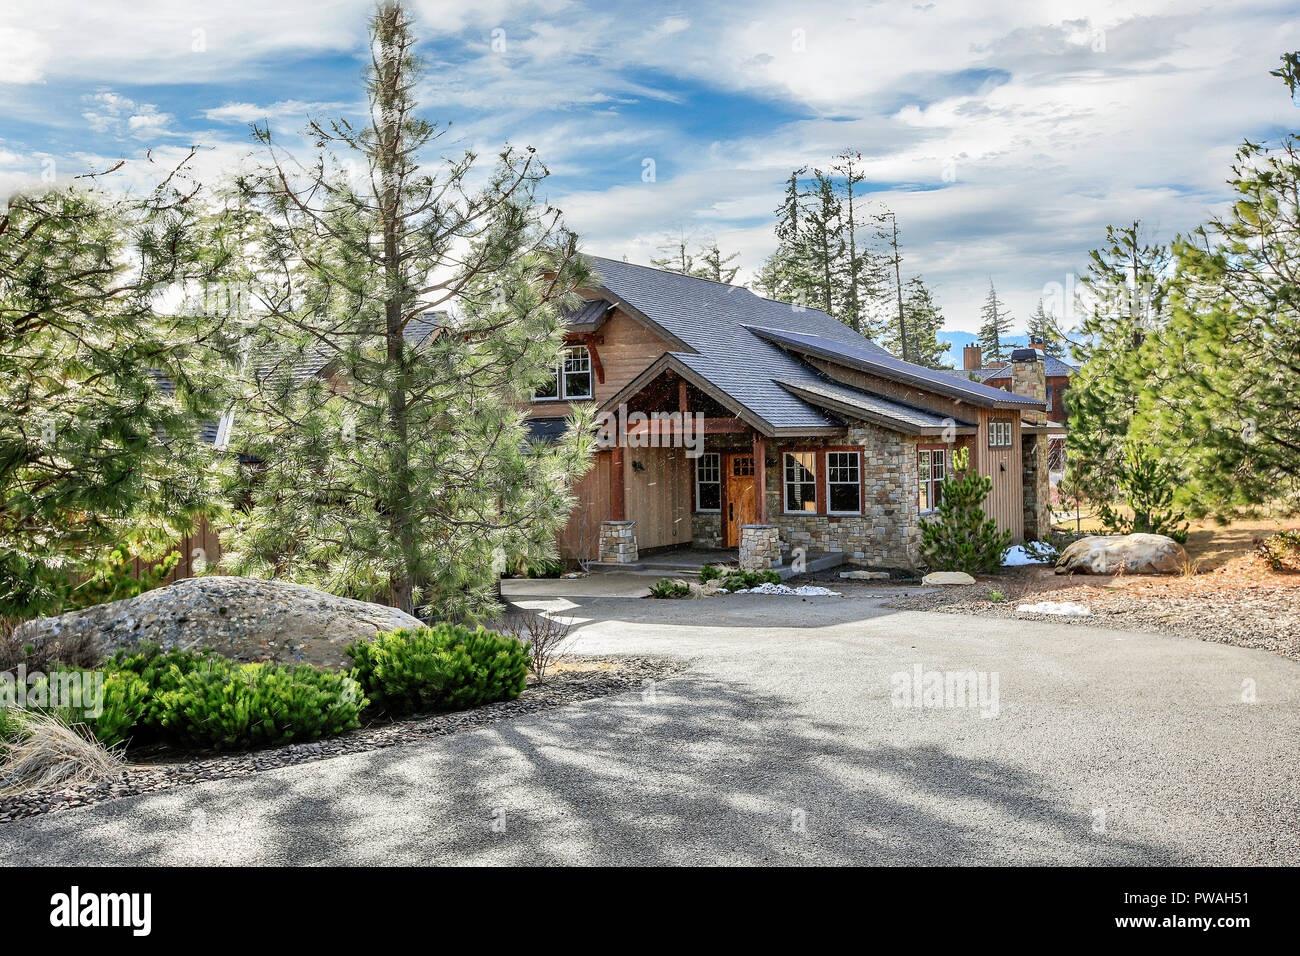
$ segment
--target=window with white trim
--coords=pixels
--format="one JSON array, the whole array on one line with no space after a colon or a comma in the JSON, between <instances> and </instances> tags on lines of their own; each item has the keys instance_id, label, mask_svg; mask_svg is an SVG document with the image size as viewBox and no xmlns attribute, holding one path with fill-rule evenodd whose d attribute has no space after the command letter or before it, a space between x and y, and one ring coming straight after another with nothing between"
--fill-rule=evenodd
<instances>
[{"instance_id":1,"label":"window with white trim","mask_svg":"<svg viewBox=\"0 0 1300 956\"><path fill-rule=\"evenodd\" d=\"M1012 423L1008 420L991 420L989 424L989 433L988 448L995 448L1010 447L1012 443Z\"/></svg>"},{"instance_id":2,"label":"window with white trim","mask_svg":"<svg viewBox=\"0 0 1300 956\"><path fill-rule=\"evenodd\" d=\"M703 453L696 461L696 511L701 512L721 512L720 453Z\"/></svg>"},{"instance_id":3,"label":"window with white trim","mask_svg":"<svg viewBox=\"0 0 1300 956\"><path fill-rule=\"evenodd\" d=\"M949 453L947 449L937 448L921 448L918 452L918 470L919 510L924 513L934 510L942 499L943 484L948 478Z\"/></svg>"},{"instance_id":4,"label":"window with white trim","mask_svg":"<svg viewBox=\"0 0 1300 956\"><path fill-rule=\"evenodd\" d=\"M591 355L586 346L573 346L563 350L553 378L544 383L535 393L533 401L576 400L589 399L593 397Z\"/></svg>"},{"instance_id":5,"label":"window with white trim","mask_svg":"<svg viewBox=\"0 0 1300 956\"><path fill-rule=\"evenodd\" d=\"M786 513L817 513L816 476L816 452L787 452L784 456L784 493Z\"/></svg>"},{"instance_id":6,"label":"window with white trim","mask_svg":"<svg viewBox=\"0 0 1300 956\"><path fill-rule=\"evenodd\" d=\"M827 452L826 461L828 514L860 514L862 509L861 498L860 454L856 452Z\"/></svg>"},{"instance_id":7,"label":"window with white trim","mask_svg":"<svg viewBox=\"0 0 1300 956\"><path fill-rule=\"evenodd\" d=\"M562 361L564 398L569 399L590 399L593 394L591 360L589 350L584 346L570 347L564 351Z\"/></svg>"}]
</instances>

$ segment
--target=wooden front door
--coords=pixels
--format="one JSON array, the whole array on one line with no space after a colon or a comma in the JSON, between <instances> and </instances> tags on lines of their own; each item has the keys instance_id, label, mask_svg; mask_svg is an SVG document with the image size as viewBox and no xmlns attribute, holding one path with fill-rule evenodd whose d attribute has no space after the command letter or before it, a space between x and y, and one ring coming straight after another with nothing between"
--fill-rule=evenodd
<instances>
[{"instance_id":1,"label":"wooden front door","mask_svg":"<svg viewBox=\"0 0 1300 956\"><path fill-rule=\"evenodd\" d=\"M727 456L726 471L726 499L724 503L725 547L739 547L741 526L755 523L757 512L755 490L755 460L752 454L732 454Z\"/></svg>"}]
</instances>

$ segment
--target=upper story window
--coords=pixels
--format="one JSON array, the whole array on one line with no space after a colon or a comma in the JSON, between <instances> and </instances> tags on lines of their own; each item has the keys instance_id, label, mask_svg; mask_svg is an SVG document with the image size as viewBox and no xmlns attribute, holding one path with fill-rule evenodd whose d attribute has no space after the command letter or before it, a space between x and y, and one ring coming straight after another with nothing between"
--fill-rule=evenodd
<instances>
[{"instance_id":1,"label":"upper story window","mask_svg":"<svg viewBox=\"0 0 1300 956\"><path fill-rule=\"evenodd\" d=\"M575 346L564 349L554 375L536 391L533 401L589 399L593 397L592 372L590 355L586 346Z\"/></svg>"},{"instance_id":2,"label":"upper story window","mask_svg":"<svg viewBox=\"0 0 1300 956\"><path fill-rule=\"evenodd\" d=\"M860 514L862 509L861 498L860 456L858 452L828 452L826 456L827 489L828 499L828 512L832 514Z\"/></svg>"},{"instance_id":3,"label":"upper story window","mask_svg":"<svg viewBox=\"0 0 1300 956\"><path fill-rule=\"evenodd\" d=\"M988 448L995 448L1010 447L1012 443L1012 423L1008 420L991 420L989 424L989 431Z\"/></svg>"},{"instance_id":4,"label":"upper story window","mask_svg":"<svg viewBox=\"0 0 1300 956\"><path fill-rule=\"evenodd\" d=\"M785 509L787 513L817 513L816 476L816 452L788 452L784 454Z\"/></svg>"},{"instance_id":5,"label":"upper story window","mask_svg":"<svg viewBox=\"0 0 1300 956\"><path fill-rule=\"evenodd\" d=\"M721 496L720 453L703 453L696 461L696 510L700 512L720 512Z\"/></svg>"}]
</instances>

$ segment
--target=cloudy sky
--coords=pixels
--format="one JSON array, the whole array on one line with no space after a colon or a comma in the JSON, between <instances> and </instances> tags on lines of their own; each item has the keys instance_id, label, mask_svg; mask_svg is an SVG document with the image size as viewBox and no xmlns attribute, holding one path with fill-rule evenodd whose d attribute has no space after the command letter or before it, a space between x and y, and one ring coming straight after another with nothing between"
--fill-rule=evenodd
<instances>
[{"instance_id":1,"label":"cloudy sky","mask_svg":"<svg viewBox=\"0 0 1300 956\"><path fill-rule=\"evenodd\" d=\"M949 2L585 2L561 0L412 0L430 70L422 95L428 118L450 123L456 145L490 152L504 141L536 146L553 173L546 190L593 253L645 263L678 228L740 254L745 280L772 249L772 213L790 168L823 164L847 147L862 152L872 198L885 202L900 218L907 274L923 273L948 317L948 329L973 329L991 276L1021 323L1046 285L1080 271L1107 224L1142 219L1157 238L1194 226L1225 201L1224 173L1241 138L1269 139L1296 128L1297 108L1269 72L1283 51L1300 48L1294 0L1250 2ZM0 195L51 175L69 176L117 159L178 155L190 143L202 145L201 172L211 181L250 153L247 123L264 118L288 138L312 115L349 115L359 110L368 3L349 0L4 0L0 7Z\"/></svg>"}]
</instances>

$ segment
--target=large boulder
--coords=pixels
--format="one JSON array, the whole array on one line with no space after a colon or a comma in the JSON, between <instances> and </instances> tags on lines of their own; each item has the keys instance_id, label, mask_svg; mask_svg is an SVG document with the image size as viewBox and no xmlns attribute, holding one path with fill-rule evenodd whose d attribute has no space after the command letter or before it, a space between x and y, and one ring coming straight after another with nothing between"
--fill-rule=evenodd
<instances>
[{"instance_id":1,"label":"large boulder","mask_svg":"<svg viewBox=\"0 0 1300 956\"><path fill-rule=\"evenodd\" d=\"M370 638L380 631L421 625L419 620L395 608L335 596L304 586L276 581L227 576L188 578L132 598L24 623L16 635L26 643L37 644L74 633L91 633L107 652L154 642L167 649L209 649L238 660L270 660L307 663L336 669L352 665L344 649L357 638Z\"/></svg>"},{"instance_id":2,"label":"large boulder","mask_svg":"<svg viewBox=\"0 0 1300 956\"><path fill-rule=\"evenodd\" d=\"M1157 534L1135 533L1126 535L1089 536L1072 543L1057 560L1055 573L1110 574L1169 574L1181 572L1188 560L1184 547L1169 537Z\"/></svg>"}]
</instances>

